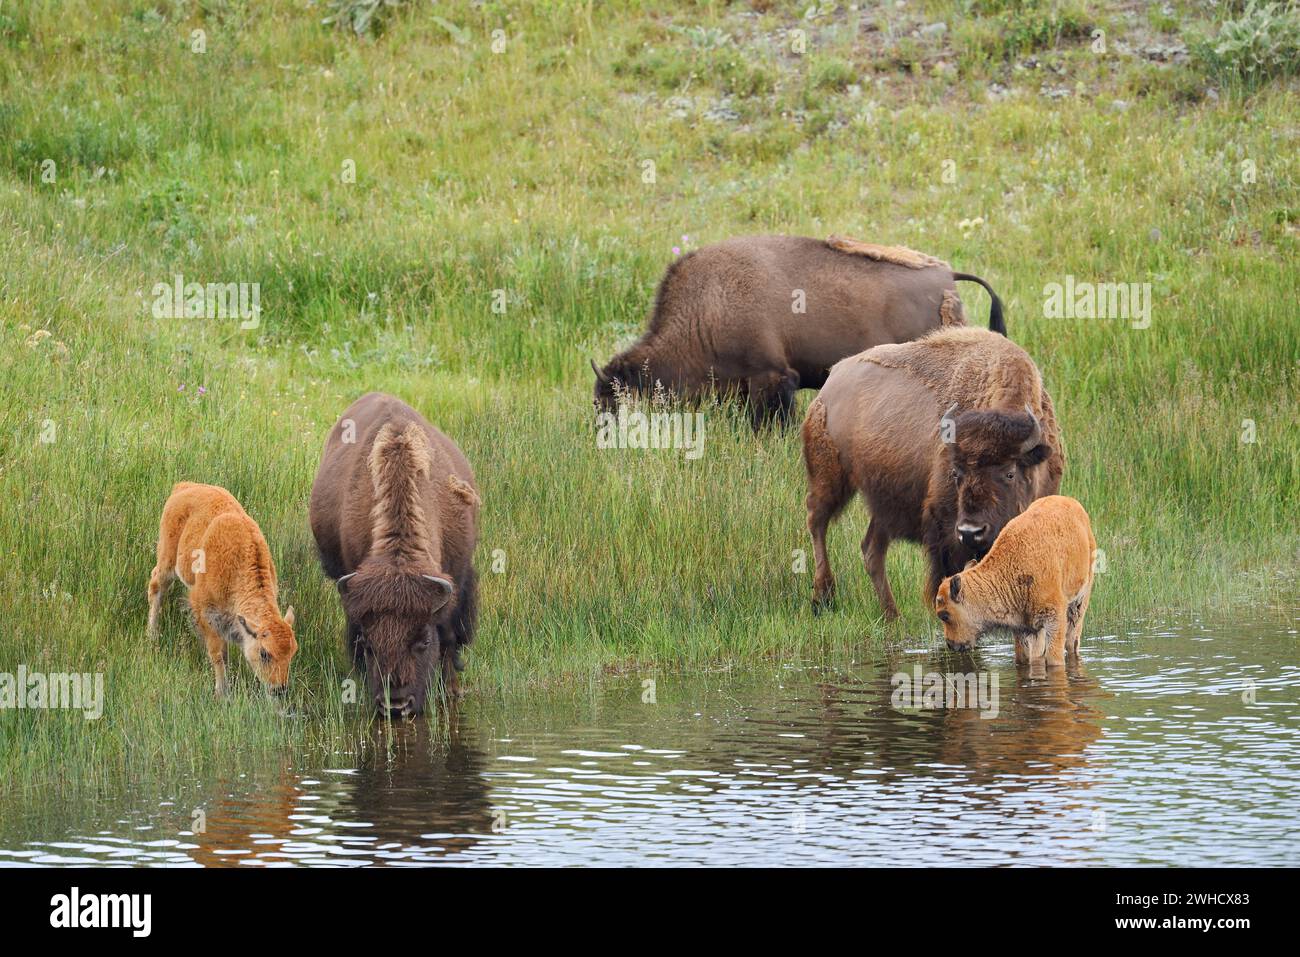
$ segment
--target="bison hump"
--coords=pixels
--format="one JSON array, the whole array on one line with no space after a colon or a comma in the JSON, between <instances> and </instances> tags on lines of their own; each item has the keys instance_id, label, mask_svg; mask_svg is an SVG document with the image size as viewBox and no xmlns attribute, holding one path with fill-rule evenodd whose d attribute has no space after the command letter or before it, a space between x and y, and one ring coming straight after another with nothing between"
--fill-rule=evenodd
<instances>
[{"instance_id":1,"label":"bison hump","mask_svg":"<svg viewBox=\"0 0 1300 957\"><path fill-rule=\"evenodd\" d=\"M858 360L902 371L922 382L945 401L958 403L962 409L1000 407L1017 408L1026 401L1038 410L1041 402L1041 377L1031 358L1021 348L1004 337L986 330L964 326L946 326L912 342L876 346L858 355Z\"/></svg>"},{"instance_id":2,"label":"bison hump","mask_svg":"<svg viewBox=\"0 0 1300 957\"><path fill-rule=\"evenodd\" d=\"M826 240L828 247L847 254L862 256L878 261L890 263L914 269L920 269L937 266L950 269L947 263L932 256L901 246L888 246L869 243L849 237L833 235Z\"/></svg>"}]
</instances>

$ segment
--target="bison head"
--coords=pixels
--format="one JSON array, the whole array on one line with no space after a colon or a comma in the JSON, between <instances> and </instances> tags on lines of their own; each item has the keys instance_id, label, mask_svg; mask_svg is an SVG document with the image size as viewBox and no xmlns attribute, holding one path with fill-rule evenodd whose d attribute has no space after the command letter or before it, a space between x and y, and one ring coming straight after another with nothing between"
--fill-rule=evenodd
<instances>
[{"instance_id":1,"label":"bison head","mask_svg":"<svg viewBox=\"0 0 1300 957\"><path fill-rule=\"evenodd\" d=\"M369 692L377 710L395 716L412 716L423 712L432 670L441 654L434 616L446 605L454 589L450 580L441 576L415 574L387 567L365 567L337 580L347 621L349 646L355 662L365 670Z\"/></svg>"},{"instance_id":2,"label":"bison head","mask_svg":"<svg viewBox=\"0 0 1300 957\"><path fill-rule=\"evenodd\" d=\"M299 648L293 632L294 610L292 605L282 618L275 612L270 613L260 622L251 620L242 615L237 616L239 628L239 645L247 661L270 694L278 696L287 692L290 663Z\"/></svg>"},{"instance_id":3,"label":"bison head","mask_svg":"<svg viewBox=\"0 0 1300 957\"><path fill-rule=\"evenodd\" d=\"M1044 440L1040 423L1027 405L1024 413L983 410L969 411L956 418L954 441L947 444L947 462L955 492L956 514L955 533L965 547L978 558L986 553L1006 523L1025 509L1036 497L1036 468L1050 456L1052 449Z\"/></svg>"},{"instance_id":4,"label":"bison head","mask_svg":"<svg viewBox=\"0 0 1300 957\"><path fill-rule=\"evenodd\" d=\"M597 366L592 359L591 365L595 375L594 402L597 413L616 412L620 394L639 389L642 370L629 361L616 357L602 368Z\"/></svg>"},{"instance_id":5,"label":"bison head","mask_svg":"<svg viewBox=\"0 0 1300 957\"><path fill-rule=\"evenodd\" d=\"M962 602L961 577L959 573L941 581L935 599L935 611L943 626L946 641L949 648L955 651L969 651L973 649L980 634L980 625L971 612L969 605Z\"/></svg>"}]
</instances>

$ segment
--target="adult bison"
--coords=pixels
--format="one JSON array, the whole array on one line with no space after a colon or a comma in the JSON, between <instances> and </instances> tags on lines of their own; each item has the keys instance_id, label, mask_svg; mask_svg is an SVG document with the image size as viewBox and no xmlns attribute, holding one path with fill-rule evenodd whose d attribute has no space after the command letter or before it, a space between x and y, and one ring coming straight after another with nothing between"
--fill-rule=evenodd
<instances>
[{"instance_id":1,"label":"adult bison","mask_svg":"<svg viewBox=\"0 0 1300 957\"><path fill-rule=\"evenodd\" d=\"M376 707L399 716L422 712L432 671L439 662L448 696L459 695L458 672L464 667L460 651L472 640L476 619L476 576L471 561L477 538L478 498L470 465L455 444L405 403L384 393L369 393L352 404L331 430L311 493L310 522L325 574L336 581L347 620L347 640L355 661L364 668Z\"/></svg>"},{"instance_id":2,"label":"adult bison","mask_svg":"<svg viewBox=\"0 0 1300 957\"><path fill-rule=\"evenodd\" d=\"M987 552L1004 524L1041 496L1058 492L1065 461L1051 400L1029 355L1005 337L969 327L942 329L911 343L879 346L837 363L808 411L801 434L809 487L806 503L815 556L814 601L819 605L832 597L834 582L824 542L828 525L856 491L861 493L872 516L862 546L865 565L888 619L898 615L884 566L890 540L901 538L922 543L929 555L926 603L931 606L940 581Z\"/></svg>"},{"instance_id":3,"label":"adult bison","mask_svg":"<svg viewBox=\"0 0 1300 957\"><path fill-rule=\"evenodd\" d=\"M907 248L882 246L836 237L824 241L807 237L768 235L732 239L687 254L671 264L660 284L648 327L638 342L595 370L595 401L599 411L612 411L621 392L645 393L659 386L691 401L709 393L733 394L745 398L755 430L774 417L788 421L797 389L822 387L830 367L842 358L880 344L906 342L945 325L964 325L963 307L954 287L958 279L980 283L992 297L989 328L1005 335L1001 302L988 284L977 276L953 272L945 262Z\"/></svg>"}]
</instances>

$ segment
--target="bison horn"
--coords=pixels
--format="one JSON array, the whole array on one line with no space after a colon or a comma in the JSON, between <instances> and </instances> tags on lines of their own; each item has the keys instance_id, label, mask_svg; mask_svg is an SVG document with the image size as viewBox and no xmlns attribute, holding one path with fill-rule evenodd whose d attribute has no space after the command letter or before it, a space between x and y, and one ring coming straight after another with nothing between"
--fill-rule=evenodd
<instances>
[{"instance_id":1,"label":"bison horn","mask_svg":"<svg viewBox=\"0 0 1300 957\"><path fill-rule=\"evenodd\" d=\"M340 577L336 582L336 586L341 594L346 591L346 584L351 578L355 577L357 573L353 572Z\"/></svg>"},{"instance_id":2,"label":"bison horn","mask_svg":"<svg viewBox=\"0 0 1300 957\"><path fill-rule=\"evenodd\" d=\"M609 380L605 373L597 366L592 358L590 362L592 368L598 380L602 383L607 383Z\"/></svg>"},{"instance_id":3,"label":"bison horn","mask_svg":"<svg viewBox=\"0 0 1300 957\"><path fill-rule=\"evenodd\" d=\"M1030 435L1022 444L1020 450L1020 454L1026 454L1032 449L1039 445L1042 440L1042 433L1041 424L1027 403L1024 410L1029 417L1032 424Z\"/></svg>"},{"instance_id":4,"label":"bison horn","mask_svg":"<svg viewBox=\"0 0 1300 957\"><path fill-rule=\"evenodd\" d=\"M422 577L435 584L444 595L450 595L453 589L452 583L448 580L444 578L427 575L422 575Z\"/></svg>"}]
</instances>

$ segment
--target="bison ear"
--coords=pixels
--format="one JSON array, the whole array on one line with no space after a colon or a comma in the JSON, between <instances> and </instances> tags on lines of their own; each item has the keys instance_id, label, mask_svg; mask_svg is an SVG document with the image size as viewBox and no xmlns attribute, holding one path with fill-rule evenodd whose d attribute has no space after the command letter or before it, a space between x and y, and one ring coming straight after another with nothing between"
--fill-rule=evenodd
<instances>
[{"instance_id":1,"label":"bison ear","mask_svg":"<svg viewBox=\"0 0 1300 957\"><path fill-rule=\"evenodd\" d=\"M242 628L246 633L248 637L256 638L256 631L247 621L242 615L237 615L238 622ZM242 635L240 640L242 641Z\"/></svg>"},{"instance_id":2,"label":"bison ear","mask_svg":"<svg viewBox=\"0 0 1300 957\"><path fill-rule=\"evenodd\" d=\"M1032 467L1041 463L1047 459L1051 453L1051 448L1045 443L1039 443L1022 454L1020 461L1025 468Z\"/></svg>"},{"instance_id":3,"label":"bison ear","mask_svg":"<svg viewBox=\"0 0 1300 957\"><path fill-rule=\"evenodd\" d=\"M959 600L960 579L960 575L958 574L952 576L950 580L950 589L949 594L951 599L955 602Z\"/></svg>"},{"instance_id":4,"label":"bison ear","mask_svg":"<svg viewBox=\"0 0 1300 957\"><path fill-rule=\"evenodd\" d=\"M294 625L295 619L295 613L292 604L285 613L284 618L285 623L291 627Z\"/></svg>"},{"instance_id":5,"label":"bison ear","mask_svg":"<svg viewBox=\"0 0 1300 957\"><path fill-rule=\"evenodd\" d=\"M347 592L347 582L357 574L356 572L352 572L341 577L336 582L336 586L341 595Z\"/></svg>"}]
</instances>

